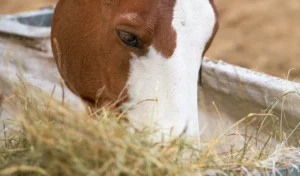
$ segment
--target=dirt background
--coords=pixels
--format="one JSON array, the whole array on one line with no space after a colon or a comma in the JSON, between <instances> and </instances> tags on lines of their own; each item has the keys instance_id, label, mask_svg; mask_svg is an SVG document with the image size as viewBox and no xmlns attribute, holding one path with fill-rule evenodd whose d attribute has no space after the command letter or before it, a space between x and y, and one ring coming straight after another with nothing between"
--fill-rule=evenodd
<instances>
[{"instance_id":1,"label":"dirt background","mask_svg":"<svg viewBox=\"0 0 300 176\"><path fill-rule=\"evenodd\" d=\"M224 0L215 0L220 13L220 29L212 46L207 55L212 58L223 60L227 62L258 71L284 78L284 74L286 75L290 69L295 68L291 73L293 79L300 76L300 0L232 0L228 1ZM0 14L10 13L35 9L41 6L53 4L57 0L1 0L0 10Z\"/></svg>"}]
</instances>

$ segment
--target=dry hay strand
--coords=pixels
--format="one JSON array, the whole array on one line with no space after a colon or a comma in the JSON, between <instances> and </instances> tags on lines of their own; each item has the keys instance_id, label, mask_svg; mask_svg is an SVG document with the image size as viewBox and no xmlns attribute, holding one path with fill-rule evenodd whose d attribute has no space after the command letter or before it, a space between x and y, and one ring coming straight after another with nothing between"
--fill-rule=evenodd
<instances>
[{"instance_id":1,"label":"dry hay strand","mask_svg":"<svg viewBox=\"0 0 300 176\"><path fill-rule=\"evenodd\" d=\"M201 141L201 148L194 148L192 144L181 136L173 140L154 143L151 139L152 130L147 128L137 131L127 121L125 115L117 112L102 109L96 114L90 115L83 112L77 112L67 105L40 91L29 89L24 82L13 86L15 90L13 96L4 96L4 100L15 112L10 120L5 121L4 135L1 140L0 153L0 175L58 175L77 176L86 175L90 176L107 175L181 175L226 175L237 174L242 175L263 173L270 169L276 172L276 168L288 166L300 160L300 148L287 147L287 141L276 147L269 144L270 140L261 141L255 132L245 138L245 145L241 148L232 147L227 152L218 152L216 145L222 145L221 139L228 135L225 131L217 140L209 141ZM274 116L269 114L251 114L235 124L232 128L244 121L252 123L255 118L261 122L266 122L265 118ZM258 141L265 145L258 150L252 148ZM261 130L266 125L260 124L257 131ZM274 136L273 132L269 139Z\"/></svg>"}]
</instances>

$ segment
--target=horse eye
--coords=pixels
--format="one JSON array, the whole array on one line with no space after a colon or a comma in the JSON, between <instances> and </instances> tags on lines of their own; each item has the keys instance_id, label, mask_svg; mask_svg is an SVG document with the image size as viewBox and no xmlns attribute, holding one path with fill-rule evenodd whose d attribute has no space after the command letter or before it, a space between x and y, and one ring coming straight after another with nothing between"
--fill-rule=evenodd
<instances>
[{"instance_id":1,"label":"horse eye","mask_svg":"<svg viewBox=\"0 0 300 176\"><path fill-rule=\"evenodd\" d=\"M139 48L140 50L141 46L139 40L137 36L131 33L124 31L120 30L116 30L117 32L117 34L121 41L127 45L132 47Z\"/></svg>"}]
</instances>

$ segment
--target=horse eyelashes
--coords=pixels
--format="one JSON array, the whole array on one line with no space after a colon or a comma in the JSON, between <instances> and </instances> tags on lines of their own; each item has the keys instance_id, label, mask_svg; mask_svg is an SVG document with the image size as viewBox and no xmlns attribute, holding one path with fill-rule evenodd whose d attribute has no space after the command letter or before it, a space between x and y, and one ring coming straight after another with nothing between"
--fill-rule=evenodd
<instances>
[{"instance_id":1,"label":"horse eyelashes","mask_svg":"<svg viewBox=\"0 0 300 176\"><path fill-rule=\"evenodd\" d=\"M117 34L120 40L127 45L132 47L139 48L140 50L141 46L137 36L131 33L125 31L119 30L117 30Z\"/></svg>"}]
</instances>

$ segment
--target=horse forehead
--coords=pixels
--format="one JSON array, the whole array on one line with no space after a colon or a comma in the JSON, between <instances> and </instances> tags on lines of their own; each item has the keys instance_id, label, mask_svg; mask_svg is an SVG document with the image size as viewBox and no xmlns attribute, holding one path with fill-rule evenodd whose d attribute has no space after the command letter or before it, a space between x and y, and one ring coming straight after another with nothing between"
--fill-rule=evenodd
<instances>
[{"instance_id":1,"label":"horse forehead","mask_svg":"<svg viewBox=\"0 0 300 176\"><path fill-rule=\"evenodd\" d=\"M121 21L135 21L135 24L138 24L143 30L146 33L150 31L149 36L153 37L153 43L151 43L157 51L167 58L173 55L174 51L176 47L176 41L177 35L175 30L172 25L173 16L174 12L174 8L177 2L182 0L124 0L106 0L107 4L114 7L112 18L122 16L124 16ZM206 1L212 5L215 11L215 8L213 0L201 0ZM211 38L206 46L207 49L211 43L210 41L216 33L214 32ZM155 35L151 35L152 32Z\"/></svg>"},{"instance_id":2,"label":"horse forehead","mask_svg":"<svg viewBox=\"0 0 300 176\"><path fill-rule=\"evenodd\" d=\"M152 42L148 43L153 46L160 53L167 58L171 56L176 46L176 33L172 26L172 22L175 4L177 0L115 0L111 0L108 8L111 13L111 20L114 20L114 25L119 24L128 24L126 25L134 24L136 30L145 35L143 35L147 40Z\"/></svg>"},{"instance_id":3,"label":"horse forehead","mask_svg":"<svg viewBox=\"0 0 300 176\"><path fill-rule=\"evenodd\" d=\"M109 15L113 18L116 16L126 14L137 14L135 15L146 20L150 18L159 18L163 16L163 15L167 15L168 13L173 13L173 10L172 12L168 9L173 9L176 0L107 0L104 4L102 8L104 8L105 13L109 12Z\"/></svg>"},{"instance_id":4,"label":"horse forehead","mask_svg":"<svg viewBox=\"0 0 300 176\"><path fill-rule=\"evenodd\" d=\"M104 5L109 6L122 7L127 9L128 10L136 9L137 10L149 10L152 8L154 9L168 7L174 7L176 0L137 0L105 0L104 3Z\"/></svg>"}]
</instances>

